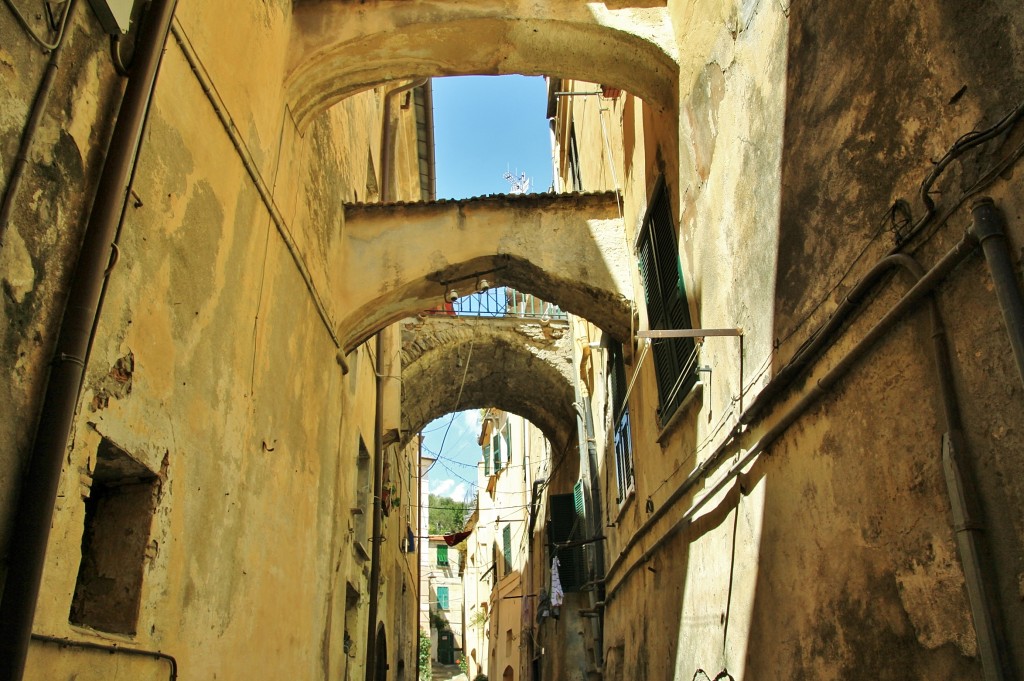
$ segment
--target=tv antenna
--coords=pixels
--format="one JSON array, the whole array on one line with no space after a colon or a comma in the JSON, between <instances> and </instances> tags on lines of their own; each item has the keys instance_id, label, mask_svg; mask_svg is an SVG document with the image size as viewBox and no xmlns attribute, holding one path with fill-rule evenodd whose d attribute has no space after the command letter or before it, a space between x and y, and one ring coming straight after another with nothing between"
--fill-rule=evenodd
<instances>
[{"instance_id":1,"label":"tv antenna","mask_svg":"<svg viewBox=\"0 0 1024 681\"><path fill-rule=\"evenodd\" d=\"M503 176L506 181L510 183L510 194L524 194L528 192L531 184L531 179L524 173L519 173L517 170L515 174L507 170Z\"/></svg>"}]
</instances>

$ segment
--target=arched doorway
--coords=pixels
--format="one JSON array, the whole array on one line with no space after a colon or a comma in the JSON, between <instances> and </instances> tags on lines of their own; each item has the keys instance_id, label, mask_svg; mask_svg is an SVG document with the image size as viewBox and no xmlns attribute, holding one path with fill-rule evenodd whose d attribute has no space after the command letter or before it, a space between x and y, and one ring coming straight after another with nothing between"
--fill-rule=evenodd
<instances>
[{"instance_id":1,"label":"arched doorway","mask_svg":"<svg viewBox=\"0 0 1024 681\"><path fill-rule=\"evenodd\" d=\"M378 630L376 639L375 664L375 668L374 677L375 681L387 681L388 659L386 633L382 624Z\"/></svg>"},{"instance_id":2,"label":"arched doorway","mask_svg":"<svg viewBox=\"0 0 1024 681\"><path fill-rule=\"evenodd\" d=\"M504 669L502 676L502 681L514 681L514 672L513 668L509 665Z\"/></svg>"}]
</instances>

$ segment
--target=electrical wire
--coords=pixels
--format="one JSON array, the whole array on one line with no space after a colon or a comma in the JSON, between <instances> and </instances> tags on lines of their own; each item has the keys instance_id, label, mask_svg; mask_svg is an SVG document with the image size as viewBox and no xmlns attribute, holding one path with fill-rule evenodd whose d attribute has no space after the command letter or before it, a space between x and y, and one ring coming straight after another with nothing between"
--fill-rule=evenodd
<instances>
[{"instance_id":1,"label":"electrical wire","mask_svg":"<svg viewBox=\"0 0 1024 681\"><path fill-rule=\"evenodd\" d=\"M57 35L52 43L48 42L37 34L20 10L14 3L13 0L4 0L6 4L26 33L47 53L56 49L62 41L65 33L66 26L68 22L70 2L66 0L57 31Z\"/></svg>"},{"instance_id":2,"label":"electrical wire","mask_svg":"<svg viewBox=\"0 0 1024 681\"><path fill-rule=\"evenodd\" d=\"M440 454L443 450L444 444L453 423L458 414L458 408L463 392L468 371L470 364L475 342L475 337L471 339L464 371L460 385L459 390L452 413L452 417L448 425L445 430L441 443L438 449L438 456L435 460L422 475L422 478L429 474L430 470L440 461Z\"/></svg>"},{"instance_id":3,"label":"electrical wire","mask_svg":"<svg viewBox=\"0 0 1024 681\"><path fill-rule=\"evenodd\" d=\"M928 225L933 223L924 240L930 239L937 229L969 198L989 185L1024 154L1023 144L988 171L952 205L935 218L935 204L930 195L931 188L953 160L961 156L967 151L1007 131L1024 117L1024 100L988 129L980 131L972 131L961 135L940 159L922 182L919 192L920 197L926 208L925 214L916 221L908 233L902 236L900 243L892 252L898 251L901 245L906 243ZM776 347L785 343L805 325L843 282L868 249L877 239L884 227L884 223L869 239L859 254L836 282L800 320L785 337L777 342ZM884 214L883 219L891 214L892 206Z\"/></svg>"}]
</instances>

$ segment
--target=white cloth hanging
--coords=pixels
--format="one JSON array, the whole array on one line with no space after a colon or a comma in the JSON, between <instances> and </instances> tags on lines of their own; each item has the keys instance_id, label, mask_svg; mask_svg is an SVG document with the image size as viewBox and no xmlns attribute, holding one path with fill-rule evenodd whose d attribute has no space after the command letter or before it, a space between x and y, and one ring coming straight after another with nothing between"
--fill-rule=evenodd
<instances>
[{"instance_id":1,"label":"white cloth hanging","mask_svg":"<svg viewBox=\"0 0 1024 681\"><path fill-rule=\"evenodd\" d=\"M564 593L560 582L559 569L559 560L556 555L552 560L551 575L551 591L550 600L552 607L559 608L564 599Z\"/></svg>"}]
</instances>

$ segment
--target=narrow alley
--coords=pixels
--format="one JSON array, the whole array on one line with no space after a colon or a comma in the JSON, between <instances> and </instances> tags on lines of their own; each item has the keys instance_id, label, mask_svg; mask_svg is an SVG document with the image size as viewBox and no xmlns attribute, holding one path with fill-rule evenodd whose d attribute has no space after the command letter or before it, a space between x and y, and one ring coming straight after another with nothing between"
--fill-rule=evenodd
<instances>
[{"instance_id":1,"label":"narrow alley","mask_svg":"<svg viewBox=\"0 0 1024 681\"><path fill-rule=\"evenodd\" d=\"M4 0L0 29L0 681L432 681L1015 680L1024 670L1024 233L1024 5L1017 1L810 3L785 0L235 0ZM440 192L435 92L444 78L517 75L534 79L551 183L512 180L511 192L457 197ZM457 417L469 425L459 459L446 435ZM491 134L526 148L500 125Z\"/></svg>"}]
</instances>

